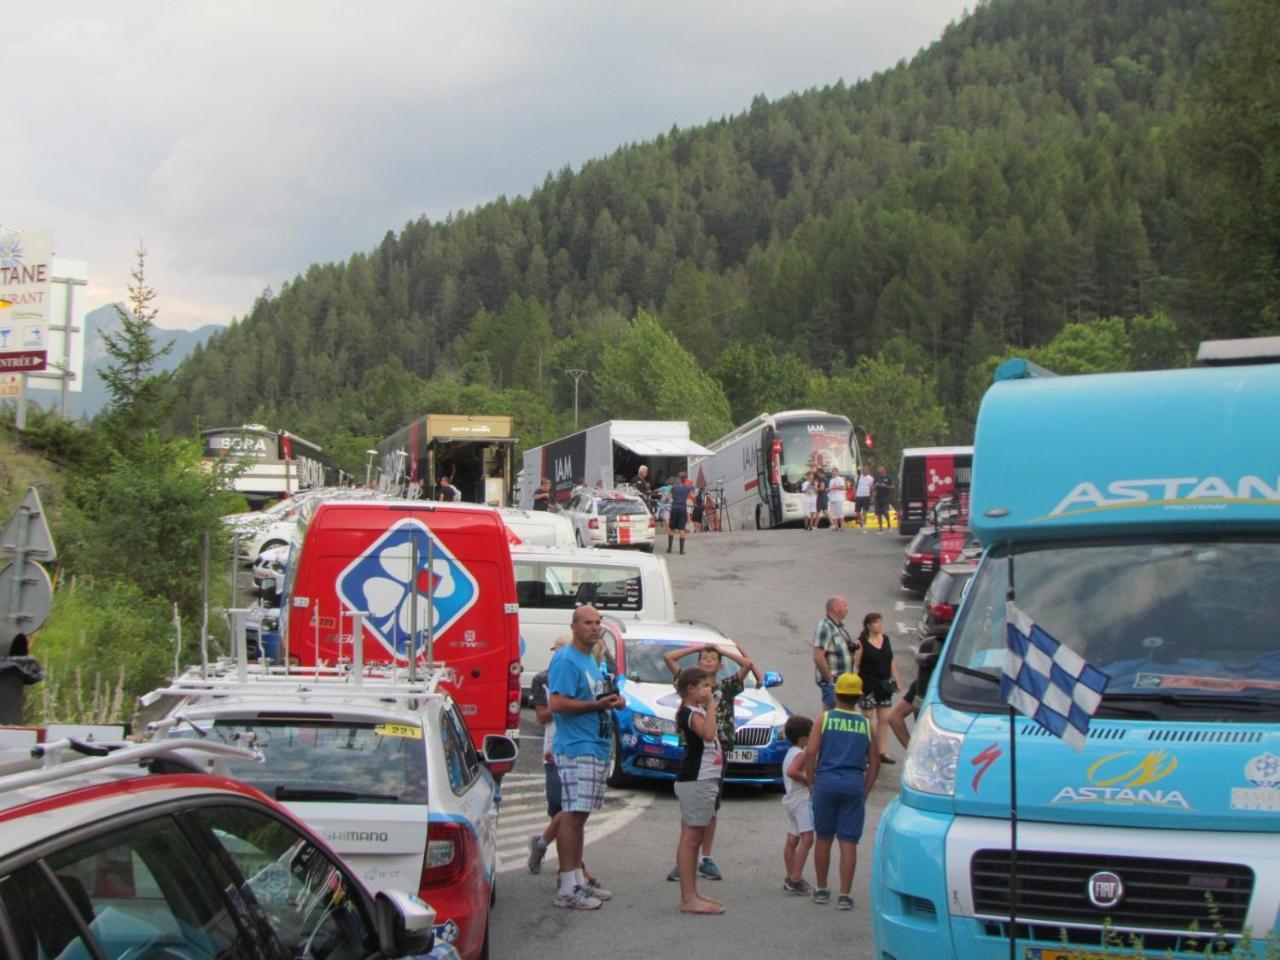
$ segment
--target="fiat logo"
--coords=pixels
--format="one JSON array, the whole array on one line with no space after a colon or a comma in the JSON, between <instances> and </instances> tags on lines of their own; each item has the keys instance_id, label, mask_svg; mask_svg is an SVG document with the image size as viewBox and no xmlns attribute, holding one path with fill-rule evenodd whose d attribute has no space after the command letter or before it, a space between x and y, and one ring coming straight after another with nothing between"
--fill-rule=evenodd
<instances>
[{"instance_id":1,"label":"fiat logo","mask_svg":"<svg viewBox=\"0 0 1280 960\"><path fill-rule=\"evenodd\" d=\"M1106 871L1101 871L1090 876L1087 883L1087 891L1090 902L1095 906L1102 909L1109 909L1118 905L1122 900L1124 893L1124 886L1122 880L1117 874Z\"/></svg>"}]
</instances>

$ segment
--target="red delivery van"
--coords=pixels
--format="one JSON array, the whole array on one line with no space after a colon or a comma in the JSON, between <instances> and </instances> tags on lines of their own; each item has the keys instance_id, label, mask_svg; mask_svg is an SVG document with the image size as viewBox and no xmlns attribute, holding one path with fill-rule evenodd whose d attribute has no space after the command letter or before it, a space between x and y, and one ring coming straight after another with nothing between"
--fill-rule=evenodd
<instances>
[{"instance_id":1,"label":"red delivery van","mask_svg":"<svg viewBox=\"0 0 1280 960\"><path fill-rule=\"evenodd\" d=\"M445 685L465 716L472 739L479 748L486 734L514 732L518 725L521 664L517 597L506 529L497 510L476 505L399 500L334 500L318 502L301 511L289 558L281 602L282 651L295 666L333 665L352 660L353 613L363 613L362 648L364 664L407 667L413 649L420 663L432 662L453 668L454 680Z\"/></svg>"}]
</instances>

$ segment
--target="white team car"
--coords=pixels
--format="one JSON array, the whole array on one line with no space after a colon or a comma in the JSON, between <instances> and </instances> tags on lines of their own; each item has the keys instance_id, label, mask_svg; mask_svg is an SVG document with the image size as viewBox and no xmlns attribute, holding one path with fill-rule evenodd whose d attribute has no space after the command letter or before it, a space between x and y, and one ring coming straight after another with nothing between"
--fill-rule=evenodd
<instances>
[{"instance_id":1,"label":"white team car","mask_svg":"<svg viewBox=\"0 0 1280 960\"><path fill-rule=\"evenodd\" d=\"M602 492L598 491L581 491L573 495L562 510L573 524L577 545L587 547L637 547L652 553L657 534L656 520L643 499L634 494L620 491Z\"/></svg>"},{"instance_id":2,"label":"white team car","mask_svg":"<svg viewBox=\"0 0 1280 960\"><path fill-rule=\"evenodd\" d=\"M265 673L255 667L240 680L234 667L222 665L206 680L194 669L156 696L174 697L166 719L152 725L154 737L201 738L212 744L250 746L263 760L227 759L230 775L272 797L318 833L342 857L354 876L369 886L425 897L436 911L436 940L451 945L466 960L488 957L489 916L497 861L498 793L488 764L509 762L517 756L514 742L502 735L486 736L483 755L475 750L459 707L438 685L445 672L429 671L418 682L339 670Z\"/></svg>"},{"instance_id":3,"label":"white team car","mask_svg":"<svg viewBox=\"0 0 1280 960\"><path fill-rule=\"evenodd\" d=\"M575 545L574 526L566 514L505 507L499 510L513 544L525 544L539 546L560 546L571 547Z\"/></svg>"}]
</instances>

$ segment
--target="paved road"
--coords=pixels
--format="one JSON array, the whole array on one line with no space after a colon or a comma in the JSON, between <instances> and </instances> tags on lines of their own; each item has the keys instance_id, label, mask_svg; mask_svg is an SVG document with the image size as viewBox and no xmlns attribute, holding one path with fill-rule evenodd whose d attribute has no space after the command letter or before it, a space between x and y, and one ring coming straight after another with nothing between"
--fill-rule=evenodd
<instances>
[{"instance_id":1,"label":"paved road","mask_svg":"<svg viewBox=\"0 0 1280 960\"><path fill-rule=\"evenodd\" d=\"M523 741L521 763L504 784L505 800L501 823L504 864L493 921L492 947L495 958L652 958L694 953L702 960L772 955L870 960L874 957L867 907L869 859L880 811L897 790L900 765L884 767L871 796L854 892L857 908L850 914L782 892L785 821L777 793L746 788L730 790L720 820L714 853L726 879L707 885L709 893L727 904L723 917L695 917L679 914L677 885L663 879L673 863L679 824L678 808L669 787L658 786L613 793L597 824L589 821L586 860L614 892L616 898L594 913L554 909L555 861L549 857L541 875L531 877L523 867L528 837L544 824L537 740ZM763 668L783 672L785 683L774 692L791 710L812 716L820 708L808 646L827 596L839 592L850 600L852 625L873 609L884 615L887 630L915 623L920 604L902 594L897 579L905 542L895 534L786 530L699 535L690 539L688 555L669 557L680 617L711 621L740 642ZM914 673L906 638L892 637L907 681ZM895 742L890 751L901 760L902 751Z\"/></svg>"}]
</instances>

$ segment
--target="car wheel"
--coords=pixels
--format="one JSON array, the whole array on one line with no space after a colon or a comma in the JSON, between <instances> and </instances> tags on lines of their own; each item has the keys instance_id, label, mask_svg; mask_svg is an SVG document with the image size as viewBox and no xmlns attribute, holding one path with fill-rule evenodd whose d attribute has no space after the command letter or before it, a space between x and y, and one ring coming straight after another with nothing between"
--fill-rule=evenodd
<instances>
[{"instance_id":1,"label":"car wheel","mask_svg":"<svg viewBox=\"0 0 1280 960\"><path fill-rule=\"evenodd\" d=\"M632 785L633 779L630 775L624 772L622 765L621 747L619 737L615 729L613 740L613 760L612 769L607 782L609 787L622 788Z\"/></svg>"}]
</instances>

